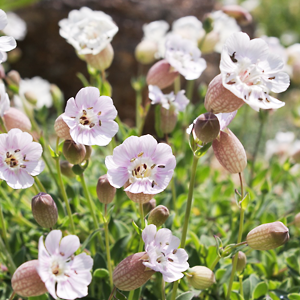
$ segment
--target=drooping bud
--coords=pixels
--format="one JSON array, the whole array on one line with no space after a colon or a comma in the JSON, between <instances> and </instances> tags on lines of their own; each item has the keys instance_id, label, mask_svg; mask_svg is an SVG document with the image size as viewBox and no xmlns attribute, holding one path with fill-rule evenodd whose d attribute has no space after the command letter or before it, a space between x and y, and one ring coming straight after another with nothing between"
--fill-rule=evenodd
<instances>
[{"instance_id":1,"label":"drooping bud","mask_svg":"<svg viewBox=\"0 0 300 300\"><path fill-rule=\"evenodd\" d=\"M125 191L128 197L128 198L136 203L146 203L150 201L155 195L153 194L145 194L141 192L142 193L132 193L128 191ZM131 183L127 182L124 185L124 189L126 189L130 184Z\"/></svg>"},{"instance_id":2,"label":"drooping bud","mask_svg":"<svg viewBox=\"0 0 300 300\"><path fill-rule=\"evenodd\" d=\"M222 113L227 113L232 112L240 108L245 102L241 99L236 96L231 92L224 87L222 83L222 74L218 74L210 83L205 97L205 103L204 103L206 110L215 114Z\"/></svg>"},{"instance_id":3,"label":"drooping bud","mask_svg":"<svg viewBox=\"0 0 300 300\"><path fill-rule=\"evenodd\" d=\"M76 176L72 169L73 166L74 165L65 160L62 160L61 159L60 164L61 173L65 176L69 178L72 178Z\"/></svg>"},{"instance_id":4,"label":"drooping bud","mask_svg":"<svg viewBox=\"0 0 300 300\"><path fill-rule=\"evenodd\" d=\"M153 209L150 213L148 217L148 224L153 224L157 226L158 227L163 225L168 218L169 216L169 212L168 208L162 205L159 205Z\"/></svg>"},{"instance_id":5,"label":"drooping bud","mask_svg":"<svg viewBox=\"0 0 300 300\"><path fill-rule=\"evenodd\" d=\"M203 37L199 44L202 54L206 54L214 52L214 49L216 45L219 41L220 40L220 36L217 32L213 31L211 31L205 36L203 36ZM204 41L203 39L204 37Z\"/></svg>"},{"instance_id":6,"label":"drooping bud","mask_svg":"<svg viewBox=\"0 0 300 300\"><path fill-rule=\"evenodd\" d=\"M102 51L97 54L86 54L85 57L86 62L92 67L98 70L103 71L110 67L114 57L114 52L113 48L110 43L102 50Z\"/></svg>"},{"instance_id":7,"label":"drooping bud","mask_svg":"<svg viewBox=\"0 0 300 300\"><path fill-rule=\"evenodd\" d=\"M295 226L298 228L300 228L300 213L299 213L297 214L296 215L294 221Z\"/></svg>"},{"instance_id":8,"label":"drooping bud","mask_svg":"<svg viewBox=\"0 0 300 300\"><path fill-rule=\"evenodd\" d=\"M62 107L64 104L64 96L62 92L58 86L54 84L50 84L50 91L53 101L54 105L57 110L57 111L61 111Z\"/></svg>"},{"instance_id":9,"label":"drooping bud","mask_svg":"<svg viewBox=\"0 0 300 300\"><path fill-rule=\"evenodd\" d=\"M32 198L31 206L32 210L33 216L38 224L43 227L48 228L52 228L56 223L58 218L58 214L57 207L52 197L48 194L42 192Z\"/></svg>"},{"instance_id":10,"label":"drooping bud","mask_svg":"<svg viewBox=\"0 0 300 300\"><path fill-rule=\"evenodd\" d=\"M49 291L46 288L44 283L41 279L37 272L37 268L39 264L38 260L32 260L27 262L26 262L19 266L13 275L11 280L12 288L15 293L23 297L32 297L41 295Z\"/></svg>"},{"instance_id":11,"label":"drooping bud","mask_svg":"<svg viewBox=\"0 0 300 300\"><path fill-rule=\"evenodd\" d=\"M263 224L251 230L247 235L246 239L248 246L255 250L267 250L274 249L286 243L289 239L289 230L282 222L278 221L271 223Z\"/></svg>"},{"instance_id":12,"label":"drooping bud","mask_svg":"<svg viewBox=\"0 0 300 300\"><path fill-rule=\"evenodd\" d=\"M238 254L238 259L237 264L236 271L240 273L243 272L244 269L246 265L247 261L246 255L241 251L239 251ZM233 257L234 259L234 256Z\"/></svg>"},{"instance_id":13,"label":"drooping bud","mask_svg":"<svg viewBox=\"0 0 300 300\"><path fill-rule=\"evenodd\" d=\"M244 8L238 5L227 5L222 8L222 11L232 18L236 19L237 22L241 25L247 25L251 23L252 21L252 17L250 13Z\"/></svg>"},{"instance_id":14,"label":"drooping bud","mask_svg":"<svg viewBox=\"0 0 300 300\"><path fill-rule=\"evenodd\" d=\"M167 109L161 106L160 113L161 111L160 127L161 131L165 134L171 133L174 129L176 125L177 121L177 114L174 109L173 110L170 106L170 109Z\"/></svg>"},{"instance_id":15,"label":"drooping bud","mask_svg":"<svg viewBox=\"0 0 300 300\"><path fill-rule=\"evenodd\" d=\"M22 130L23 131L30 132L31 128L31 123L28 117L21 111L13 107L10 107L4 114L3 118L5 126L7 130L8 131L13 128L18 128Z\"/></svg>"},{"instance_id":16,"label":"drooping bud","mask_svg":"<svg viewBox=\"0 0 300 300\"><path fill-rule=\"evenodd\" d=\"M196 266L187 270L187 279L189 283L190 284L191 284L193 288L201 290L208 288L213 284L216 283L215 276L213 272L208 268L204 266Z\"/></svg>"},{"instance_id":17,"label":"drooping bud","mask_svg":"<svg viewBox=\"0 0 300 300\"><path fill-rule=\"evenodd\" d=\"M37 97L33 91L26 91L24 94L25 98L30 104L34 105L36 104L38 100Z\"/></svg>"},{"instance_id":18,"label":"drooping bud","mask_svg":"<svg viewBox=\"0 0 300 300\"><path fill-rule=\"evenodd\" d=\"M92 153L92 147L88 145L85 145L86 150L86 154L84 158L84 160L89 160Z\"/></svg>"},{"instance_id":19,"label":"drooping bud","mask_svg":"<svg viewBox=\"0 0 300 300\"><path fill-rule=\"evenodd\" d=\"M146 252L140 252L129 256L120 262L117 266L113 272L113 282L115 286L119 289L123 291L130 291L138 288L147 282L150 278L156 271L150 270L146 270L146 268L143 264L143 260L147 260L148 256L147 256Z\"/></svg>"},{"instance_id":20,"label":"drooping bud","mask_svg":"<svg viewBox=\"0 0 300 300\"><path fill-rule=\"evenodd\" d=\"M157 45L154 41L150 40L143 40L136 46L135 53L135 57L138 62L142 64L150 64L154 62L155 60L155 54L157 51Z\"/></svg>"},{"instance_id":21,"label":"drooping bud","mask_svg":"<svg viewBox=\"0 0 300 300\"><path fill-rule=\"evenodd\" d=\"M208 113L202 114L197 118L194 127L194 131L197 138L205 144L211 142L215 139L216 139L219 134L220 130L220 124L218 119L213 113L209 112Z\"/></svg>"},{"instance_id":22,"label":"drooping bud","mask_svg":"<svg viewBox=\"0 0 300 300\"><path fill-rule=\"evenodd\" d=\"M243 146L236 136L227 128L227 132L221 131L219 137L213 141L212 146L216 157L222 166L229 172L233 174L235 173L239 173L243 171L247 164L247 159L245 150Z\"/></svg>"},{"instance_id":23,"label":"drooping bud","mask_svg":"<svg viewBox=\"0 0 300 300\"><path fill-rule=\"evenodd\" d=\"M153 197L149 202L144 203L143 206L144 215L146 215L152 210L156 207L156 201Z\"/></svg>"},{"instance_id":24,"label":"drooping bud","mask_svg":"<svg viewBox=\"0 0 300 300\"><path fill-rule=\"evenodd\" d=\"M65 140L72 140L70 133L70 129L68 125L67 125L63 119L63 117L64 113L59 116L58 117L55 121L54 126L55 131L58 137Z\"/></svg>"},{"instance_id":25,"label":"drooping bud","mask_svg":"<svg viewBox=\"0 0 300 300\"><path fill-rule=\"evenodd\" d=\"M83 161L86 155L86 149L84 145L80 144L76 144L74 141L70 140L66 140L64 143L63 148L63 153L65 157L70 163L75 164L73 165L79 164Z\"/></svg>"},{"instance_id":26,"label":"drooping bud","mask_svg":"<svg viewBox=\"0 0 300 300\"><path fill-rule=\"evenodd\" d=\"M5 79L9 86L10 85L14 85L18 87L21 79L19 72L18 72L15 70L11 70L7 75Z\"/></svg>"},{"instance_id":27,"label":"drooping bud","mask_svg":"<svg viewBox=\"0 0 300 300\"><path fill-rule=\"evenodd\" d=\"M171 65L165 60L160 60L152 66L148 72L147 76L146 81L148 85L153 85L157 86L161 89L163 89L171 85L179 74L177 71L172 70Z\"/></svg>"},{"instance_id":28,"label":"drooping bud","mask_svg":"<svg viewBox=\"0 0 300 300\"><path fill-rule=\"evenodd\" d=\"M116 188L112 186L111 185L108 180L107 178L107 174L100 176L98 180L96 190L98 198L101 203L108 204L112 202L114 198L116 192Z\"/></svg>"}]
</instances>

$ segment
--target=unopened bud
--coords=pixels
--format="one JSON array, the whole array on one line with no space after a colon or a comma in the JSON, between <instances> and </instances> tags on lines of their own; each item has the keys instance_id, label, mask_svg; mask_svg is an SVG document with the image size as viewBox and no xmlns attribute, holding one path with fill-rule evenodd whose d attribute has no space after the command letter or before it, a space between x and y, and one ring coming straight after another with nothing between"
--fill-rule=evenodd
<instances>
[{"instance_id":1,"label":"unopened bud","mask_svg":"<svg viewBox=\"0 0 300 300\"><path fill-rule=\"evenodd\" d=\"M2 64L0 64L0 79L5 79L6 77L5 70Z\"/></svg>"},{"instance_id":2,"label":"unopened bud","mask_svg":"<svg viewBox=\"0 0 300 300\"><path fill-rule=\"evenodd\" d=\"M18 87L21 79L19 72L15 71L17 70L13 70L9 72L6 77L6 81L8 84L9 85L14 85Z\"/></svg>"},{"instance_id":3,"label":"unopened bud","mask_svg":"<svg viewBox=\"0 0 300 300\"><path fill-rule=\"evenodd\" d=\"M135 56L136 60L142 64L150 64L154 62L155 60L155 54L157 51L157 45L154 41L150 40L142 40L137 46L135 50Z\"/></svg>"},{"instance_id":4,"label":"unopened bud","mask_svg":"<svg viewBox=\"0 0 300 300\"><path fill-rule=\"evenodd\" d=\"M240 273L243 272L244 269L246 265L247 261L246 255L241 251L239 251L238 254L238 259L236 269L236 271ZM234 256L233 257L234 259Z\"/></svg>"},{"instance_id":5,"label":"unopened bud","mask_svg":"<svg viewBox=\"0 0 300 300\"><path fill-rule=\"evenodd\" d=\"M161 106L160 113L161 111L160 127L161 131L165 134L171 133L174 129L176 125L177 121L177 114L170 106L170 109L167 109Z\"/></svg>"},{"instance_id":6,"label":"unopened bud","mask_svg":"<svg viewBox=\"0 0 300 300\"><path fill-rule=\"evenodd\" d=\"M220 130L220 124L218 119L213 113L209 112L199 116L196 120L194 127L194 131L197 138L205 144L211 142L215 139L216 139L219 134Z\"/></svg>"},{"instance_id":7,"label":"unopened bud","mask_svg":"<svg viewBox=\"0 0 300 300\"><path fill-rule=\"evenodd\" d=\"M251 230L247 235L246 239L248 246L255 250L267 250L274 249L286 243L289 239L289 231L287 227L281 222L277 221L272 223L263 224Z\"/></svg>"},{"instance_id":8,"label":"unopened bud","mask_svg":"<svg viewBox=\"0 0 300 300\"><path fill-rule=\"evenodd\" d=\"M153 209L150 213L148 219L148 224L153 224L157 226L158 227L163 225L168 218L169 216L169 212L168 208L162 205L159 205Z\"/></svg>"},{"instance_id":9,"label":"unopened bud","mask_svg":"<svg viewBox=\"0 0 300 300\"><path fill-rule=\"evenodd\" d=\"M86 150L86 154L84 158L84 160L89 160L91 156L92 152L92 147L88 145L85 145Z\"/></svg>"},{"instance_id":10,"label":"unopened bud","mask_svg":"<svg viewBox=\"0 0 300 300\"><path fill-rule=\"evenodd\" d=\"M222 85L222 74L218 74L210 83L205 97L205 106L206 110L215 114L222 113L229 113L239 109L245 102L241 99L236 96Z\"/></svg>"},{"instance_id":11,"label":"unopened bud","mask_svg":"<svg viewBox=\"0 0 300 300\"><path fill-rule=\"evenodd\" d=\"M54 126L55 131L58 137L65 140L72 140L71 136L70 135L70 129L68 125L67 125L63 119L63 117L64 113L59 116L58 117L55 121Z\"/></svg>"},{"instance_id":12,"label":"unopened bud","mask_svg":"<svg viewBox=\"0 0 300 300\"><path fill-rule=\"evenodd\" d=\"M221 131L219 137L213 141L212 146L216 157L222 166L229 172L233 174L240 173L244 170L247 165L247 159L245 150L243 146L236 136L227 128L227 132Z\"/></svg>"},{"instance_id":13,"label":"unopened bud","mask_svg":"<svg viewBox=\"0 0 300 300\"><path fill-rule=\"evenodd\" d=\"M5 126L7 130L8 131L13 128L18 128L22 130L23 131L30 132L31 130L31 123L28 117L21 111L13 107L11 107L5 112L3 117Z\"/></svg>"},{"instance_id":14,"label":"unopened bud","mask_svg":"<svg viewBox=\"0 0 300 300\"><path fill-rule=\"evenodd\" d=\"M86 149L84 145L80 144L76 144L74 141L70 140L66 140L64 143L63 148L63 153L65 157L70 163L75 164L73 165L79 164L83 161L86 155Z\"/></svg>"},{"instance_id":15,"label":"unopened bud","mask_svg":"<svg viewBox=\"0 0 300 300\"><path fill-rule=\"evenodd\" d=\"M62 92L58 86L54 84L51 84L50 87L50 91L53 101L54 105L59 112L62 108L63 103L64 105L64 96Z\"/></svg>"},{"instance_id":16,"label":"unopened bud","mask_svg":"<svg viewBox=\"0 0 300 300\"><path fill-rule=\"evenodd\" d=\"M36 104L38 100L34 92L32 91L28 91L24 93L24 95L26 99L30 104L34 105Z\"/></svg>"},{"instance_id":17,"label":"unopened bud","mask_svg":"<svg viewBox=\"0 0 300 300\"><path fill-rule=\"evenodd\" d=\"M238 5L227 5L222 8L222 11L232 18L236 19L237 22L241 25L247 25L252 22L252 17L250 13L244 8Z\"/></svg>"},{"instance_id":18,"label":"unopened bud","mask_svg":"<svg viewBox=\"0 0 300 300\"><path fill-rule=\"evenodd\" d=\"M207 35L202 37L202 39L199 44L202 54L206 54L214 52L214 49L216 45L219 41L220 40L220 36L217 32L213 31L212 31L207 34Z\"/></svg>"},{"instance_id":19,"label":"unopened bud","mask_svg":"<svg viewBox=\"0 0 300 300\"><path fill-rule=\"evenodd\" d=\"M143 210L145 215L146 215L152 210L156 207L156 201L153 197L150 201L143 204Z\"/></svg>"},{"instance_id":20,"label":"unopened bud","mask_svg":"<svg viewBox=\"0 0 300 300\"><path fill-rule=\"evenodd\" d=\"M139 193L132 193L128 191L125 191L129 199L136 203L146 203L150 201L155 195L156 194L144 194L143 192ZM124 189L126 189L130 184L131 183L127 182L124 185Z\"/></svg>"},{"instance_id":21,"label":"unopened bud","mask_svg":"<svg viewBox=\"0 0 300 300\"><path fill-rule=\"evenodd\" d=\"M300 213L299 213L297 214L296 214L295 218L294 223L297 228L300 228Z\"/></svg>"},{"instance_id":22,"label":"unopened bud","mask_svg":"<svg viewBox=\"0 0 300 300\"><path fill-rule=\"evenodd\" d=\"M58 218L58 214L57 207L52 197L48 194L42 192L32 198L31 207L33 216L38 224L43 227L48 228L49 228L53 227L56 223Z\"/></svg>"},{"instance_id":23,"label":"unopened bud","mask_svg":"<svg viewBox=\"0 0 300 300\"><path fill-rule=\"evenodd\" d=\"M196 266L187 270L187 279L189 283L190 284L191 284L193 288L201 290L208 288L216 282L214 273L208 268L204 266Z\"/></svg>"},{"instance_id":24,"label":"unopened bud","mask_svg":"<svg viewBox=\"0 0 300 300\"><path fill-rule=\"evenodd\" d=\"M85 57L86 62L92 67L98 70L103 71L110 67L114 57L114 52L113 48L110 43L102 50L102 51L97 54L86 54Z\"/></svg>"},{"instance_id":25,"label":"unopened bud","mask_svg":"<svg viewBox=\"0 0 300 300\"><path fill-rule=\"evenodd\" d=\"M98 198L101 203L108 204L112 202L114 198L116 192L116 188L112 186L111 185L108 180L107 178L107 174L100 176L98 180L96 190Z\"/></svg>"},{"instance_id":26,"label":"unopened bud","mask_svg":"<svg viewBox=\"0 0 300 300\"><path fill-rule=\"evenodd\" d=\"M26 262L19 266L13 275L11 280L12 288L15 293L23 297L32 297L41 295L49 291L46 288L44 283L41 279L37 271L37 268L39 264L39 260L32 260L27 262Z\"/></svg>"},{"instance_id":27,"label":"unopened bud","mask_svg":"<svg viewBox=\"0 0 300 300\"><path fill-rule=\"evenodd\" d=\"M179 74L177 71L172 70L171 65L165 60L160 60L151 67L148 72L147 76L146 81L148 85L153 85L157 86L161 89L163 89L171 85Z\"/></svg>"},{"instance_id":28,"label":"unopened bud","mask_svg":"<svg viewBox=\"0 0 300 300\"><path fill-rule=\"evenodd\" d=\"M60 163L60 165L61 173L65 176L69 178L75 177L76 176L72 169L73 166L74 165L65 160L61 160Z\"/></svg>"},{"instance_id":29,"label":"unopened bud","mask_svg":"<svg viewBox=\"0 0 300 300\"><path fill-rule=\"evenodd\" d=\"M123 291L129 291L134 290L146 283L155 272L153 270L149 270L144 266L143 261L148 259L148 255L144 252L140 252L129 256L120 262L117 266L113 272L113 282L115 286L119 289Z\"/></svg>"}]
</instances>

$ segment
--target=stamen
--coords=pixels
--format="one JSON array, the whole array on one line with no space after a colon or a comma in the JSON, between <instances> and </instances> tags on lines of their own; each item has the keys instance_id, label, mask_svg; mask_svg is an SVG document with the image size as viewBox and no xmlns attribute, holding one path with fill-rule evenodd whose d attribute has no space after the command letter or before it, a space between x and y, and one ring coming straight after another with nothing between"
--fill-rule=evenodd
<instances>
[{"instance_id":1,"label":"stamen","mask_svg":"<svg viewBox=\"0 0 300 300\"><path fill-rule=\"evenodd\" d=\"M68 274L64 273L64 274L66 277L70 277Z\"/></svg>"},{"instance_id":2,"label":"stamen","mask_svg":"<svg viewBox=\"0 0 300 300\"><path fill-rule=\"evenodd\" d=\"M12 155L9 154L9 152L7 152L6 155L7 158L10 158Z\"/></svg>"},{"instance_id":3,"label":"stamen","mask_svg":"<svg viewBox=\"0 0 300 300\"><path fill-rule=\"evenodd\" d=\"M173 259L169 258L167 259L171 262L175 261Z\"/></svg>"},{"instance_id":4,"label":"stamen","mask_svg":"<svg viewBox=\"0 0 300 300\"><path fill-rule=\"evenodd\" d=\"M95 125L96 124L92 123L88 126L91 128L95 126Z\"/></svg>"},{"instance_id":5,"label":"stamen","mask_svg":"<svg viewBox=\"0 0 300 300\"><path fill-rule=\"evenodd\" d=\"M26 168L26 166L24 165L20 165L20 168Z\"/></svg>"},{"instance_id":6,"label":"stamen","mask_svg":"<svg viewBox=\"0 0 300 300\"><path fill-rule=\"evenodd\" d=\"M157 164L153 164L151 167L152 170L156 165Z\"/></svg>"},{"instance_id":7,"label":"stamen","mask_svg":"<svg viewBox=\"0 0 300 300\"><path fill-rule=\"evenodd\" d=\"M83 115L87 115L87 114L86 110L83 110Z\"/></svg>"},{"instance_id":8,"label":"stamen","mask_svg":"<svg viewBox=\"0 0 300 300\"><path fill-rule=\"evenodd\" d=\"M63 256L66 254L62 252L61 253L60 251L60 255Z\"/></svg>"},{"instance_id":9,"label":"stamen","mask_svg":"<svg viewBox=\"0 0 300 300\"><path fill-rule=\"evenodd\" d=\"M89 110L94 108L92 107L90 107L86 109L88 109Z\"/></svg>"},{"instance_id":10,"label":"stamen","mask_svg":"<svg viewBox=\"0 0 300 300\"><path fill-rule=\"evenodd\" d=\"M144 162L143 167L144 165L144 169L147 169L147 166Z\"/></svg>"},{"instance_id":11,"label":"stamen","mask_svg":"<svg viewBox=\"0 0 300 300\"><path fill-rule=\"evenodd\" d=\"M140 166L138 166L137 171L138 173L140 170Z\"/></svg>"},{"instance_id":12,"label":"stamen","mask_svg":"<svg viewBox=\"0 0 300 300\"><path fill-rule=\"evenodd\" d=\"M138 157L142 157L144 153L145 152L142 152L138 154Z\"/></svg>"},{"instance_id":13,"label":"stamen","mask_svg":"<svg viewBox=\"0 0 300 300\"><path fill-rule=\"evenodd\" d=\"M134 176L134 170L132 170L132 176Z\"/></svg>"},{"instance_id":14,"label":"stamen","mask_svg":"<svg viewBox=\"0 0 300 300\"><path fill-rule=\"evenodd\" d=\"M235 56L236 52L234 52L230 57L233 63L234 62L235 63L239 61L235 58Z\"/></svg>"},{"instance_id":15,"label":"stamen","mask_svg":"<svg viewBox=\"0 0 300 300\"><path fill-rule=\"evenodd\" d=\"M15 153L20 152L20 149L17 149L14 151Z\"/></svg>"},{"instance_id":16,"label":"stamen","mask_svg":"<svg viewBox=\"0 0 300 300\"><path fill-rule=\"evenodd\" d=\"M158 168L165 168L165 166L163 165L159 165Z\"/></svg>"},{"instance_id":17,"label":"stamen","mask_svg":"<svg viewBox=\"0 0 300 300\"><path fill-rule=\"evenodd\" d=\"M274 77L267 78L270 80L271 80L275 79L275 75Z\"/></svg>"},{"instance_id":18,"label":"stamen","mask_svg":"<svg viewBox=\"0 0 300 300\"><path fill-rule=\"evenodd\" d=\"M177 249L174 249L172 253L175 254L177 253Z\"/></svg>"},{"instance_id":19,"label":"stamen","mask_svg":"<svg viewBox=\"0 0 300 300\"><path fill-rule=\"evenodd\" d=\"M135 158L133 158L129 161L132 162L133 162L137 159Z\"/></svg>"},{"instance_id":20,"label":"stamen","mask_svg":"<svg viewBox=\"0 0 300 300\"><path fill-rule=\"evenodd\" d=\"M99 126L103 125L102 124L100 119L99 122Z\"/></svg>"},{"instance_id":21,"label":"stamen","mask_svg":"<svg viewBox=\"0 0 300 300\"><path fill-rule=\"evenodd\" d=\"M102 112L100 110L98 113L99 117L100 116Z\"/></svg>"}]
</instances>

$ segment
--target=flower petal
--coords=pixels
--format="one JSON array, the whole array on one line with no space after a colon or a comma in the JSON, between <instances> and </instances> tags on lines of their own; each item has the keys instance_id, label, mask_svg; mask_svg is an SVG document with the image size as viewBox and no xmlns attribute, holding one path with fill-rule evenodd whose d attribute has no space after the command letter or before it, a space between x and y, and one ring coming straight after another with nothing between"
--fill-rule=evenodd
<instances>
[{"instance_id":1,"label":"flower petal","mask_svg":"<svg viewBox=\"0 0 300 300\"><path fill-rule=\"evenodd\" d=\"M69 235L67 236L66 236L62 239L60 244L59 251L60 255L64 257L66 259L76 252L80 245L80 242L78 237L74 235Z\"/></svg>"},{"instance_id":2,"label":"flower petal","mask_svg":"<svg viewBox=\"0 0 300 300\"><path fill-rule=\"evenodd\" d=\"M62 237L62 232L59 230L52 230L47 236L45 242L45 244L46 248L50 255L58 255L59 253L59 247L60 241Z\"/></svg>"}]
</instances>

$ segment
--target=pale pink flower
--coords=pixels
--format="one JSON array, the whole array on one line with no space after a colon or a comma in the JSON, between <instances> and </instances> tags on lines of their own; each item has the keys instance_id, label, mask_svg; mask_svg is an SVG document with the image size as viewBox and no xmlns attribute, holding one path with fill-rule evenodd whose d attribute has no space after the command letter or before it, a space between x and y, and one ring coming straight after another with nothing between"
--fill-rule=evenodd
<instances>
[{"instance_id":1,"label":"pale pink flower","mask_svg":"<svg viewBox=\"0 0 300 300\"><path fill-rule=\"evenodd\" d=\"M186 251L182 248L178 248L180 244L180 241L178 237L172 235L171 230L164 228L157 230L156 225L151 224L146 226L142 233L142 237L145 244L145 250L148 256L147 262L144 260L143 264L147 267L155 271L162 273L164 281L169 282L173 282L183 277L183 272L189 268L188 259L188 255Z\"/></svg>"},{"instance_id":2,"label":"pale pink flower","mask_svg":"<svg viewBox=\"0 0 300 300\"><path fill-rule=\"evenodd\" d=\"M229 113L222 113L216 114L217 119L218 118L220 125L220 130L223 131L229 125L236 115L237 114L237 110Z\"/></svg>"},{"instance_id":3,"label":"pale pink flower","mask_svg":"<svg viewBox=\"0 0 300 300\"><path fill-rule=\"evenodd\" d=\"M5 86L1 81L0 84L0 117L3 117L4 113L10 108L10 103L9 98L7 92L6 94Z\"/></svg>"},{"instance_id":4,"label":"pale pink flower","mask_svg":"<svg viewBox=\"0 0 300 300\"><path fill-rule=\"evenodd\" d=\"M63 119L70 128L70 134L75 143L78 143L86 145L91 145L106 146L111 140L118 130L118 124L114 120L118 114L111 98L107 96L100 96L99 90L95 87L85 87L78 92L75 98L70 98L67 103Z\"/></svg>"},{"instance_id":5,"label":"pale pink flower","mask_svg":"<svg viewBox=\"0 0 300 300\"><path fill-rule=\"evenodd\" d=\"M0 178L6 181L9 186L15 189L27 188L33 185L34 181L33 177L41 173L44 168L44 162L40 160L43 150L41 145L33 140L32 136L28 132L23 132L19 129L15 128L6 133L0 134Z\"/></svg>"},{"instance_id":6,"label":"pale pink flower","mask_svg":"<svg viewBox=\"0 0 300 300\"><path fill-rule=\"evenodd\" d=\"M37 269L38 273L52 297L55 299L59 298L72 300L70 299L85 297L88 293L88 286L92 279L91 271L93 264L93 259L85 253L82 253L74 257L73 255L81 245L78 237L74 235L70 235L62 238L62 232L59 230L52 230L46 238L44 246L43 236L40 237L39 242L39 256L38 254L39 265Z\"/></svg>"},{"instance_id":7,"label":"pale pink flower","mask_svg":"<svg viewBox=\"0 0 300 300\"><path fill-rule=\"evenodd\" d=\"M168 185L172 177L176 163L175 158L169 145L163 143L159 143L150 135L146 135L139 137L135 136L131 136L128 138L120 145L115 148L112 156L106 156L105 163L108 170L107 176L111 185L117 188L122 187L128 180L130 185L124 190L136 194L140 193L149 194L157 194L164 190Z\"/></svg>"}]
</instances>

